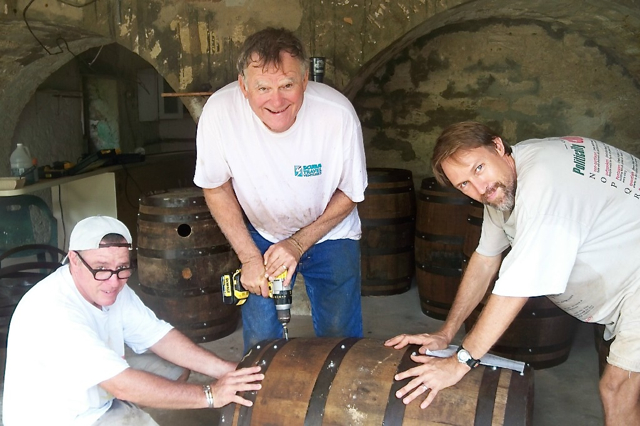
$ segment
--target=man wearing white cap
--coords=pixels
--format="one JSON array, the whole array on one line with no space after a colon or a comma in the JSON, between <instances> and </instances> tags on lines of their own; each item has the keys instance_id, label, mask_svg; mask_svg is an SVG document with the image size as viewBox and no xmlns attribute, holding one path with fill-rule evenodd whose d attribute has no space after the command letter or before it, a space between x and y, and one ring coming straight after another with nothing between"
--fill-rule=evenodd
<instances>
[{"instance_id":1,"label":"man wearing white cap","mask_svg":"<svg viewBox=\"0 0 640 426\"><path fill-rule=\"evenodd\" d=\"M258 390L263 376L257 367L235 370L237 364L223 360L197 345L170 325L155 316L125 283L132 274L130 255L132 238L126 226L116 219L104 216L95 216L79 221L70 237L68 263L37 284L22 298L13 315L9 330L2 419L5 426L47 424L84 425L157 425L155 421L135 404L149 407L179 409L220 407L232 402L248 406L252 403L236 394L240 391ZM150 350L161 358L181 367L165 370L167 378L132 368L124 358L125 342L136 354ZM184 382L187 370L193 370L218 379L216 383L203 386Z\"/></svg>"}]
</instances>

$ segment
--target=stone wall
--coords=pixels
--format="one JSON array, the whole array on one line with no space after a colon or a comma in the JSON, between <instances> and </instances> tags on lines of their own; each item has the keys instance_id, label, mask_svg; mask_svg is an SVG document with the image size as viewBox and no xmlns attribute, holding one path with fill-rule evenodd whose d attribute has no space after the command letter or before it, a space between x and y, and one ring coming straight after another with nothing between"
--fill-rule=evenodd
<instances>
[{"instance_id":1,"label":"stone wall","mask_svg":"<svg viewBox=\"0 0 640 426\"><path fill-rule=\"evenodd\" d=\"M446 27L421 37L398 53L372 75L355 96L354 104L362 121L366 144L367 162L370 167L394 167L411 169L417 181L432 175L429 162L435 140L443 128L458 121L471 120L483 122L498 131L511 143L531 138L572 135L588 136L605 141L640 156L640 121L634 117L640 106L640 92L637 82L621 64L613 62L605 53L581 34L562 27L524 19L487 19Z\"/></svg>"},{"instance_id":2,"label":"stone wall","mask_svg":"<svg viewBox=\"0 0 640 426\"><path fill-rule=\"evenodd\" d=\"M216 0L206 1L184 0L85 0L72 7L70 2L0 0L0 158L9 158L20 114L48 76L87 50L115 42L153 66L176 91L199 91L205 88L215 89L237 78L234 65L239 46L248 35L267 26L283 26L298 33L311 54L328 57L325 82L341 90L357 103L366 125L367 153L376 167L382 164L379 151L395 152L389 162L427 174L423 165L429 154L429 144L442 125L459 117L487 120L501 127L508 138L537 136L541 133L566 131L586 133L628 146L633 142L623 140L638 132L632 120L627 120L621 110L626 101L616 98L614 93L624 93L632 111L640 77L640 8L638 0L469 0ZM579 79L614 78L580 86L574 74L566 70L543 68L529 60L532 55L553 65L568 62L596 66L597 71L581 70ZM206 97L182 98L193 118L197 121ZM565 95L552 95L565 84L576 89ZM388 103L385 114L374 112L376 103ZM499 30L501 40L491 35L488 28ZM469 59L448 49L470 52ZM8 166L0 162L0 174L8 173ZM442 101L441 109L431 103L439 97ZM39 143L66 144L66 139ZM547 118L535 121L531 118L536 114ZM485 44L476 43L476 37L485 38ZM384 85L379 80L387 78L393 83ZM399 108L391 114L387 107ZM387 92L391 97L381 100Z\"/></svg>"}]
</instances>

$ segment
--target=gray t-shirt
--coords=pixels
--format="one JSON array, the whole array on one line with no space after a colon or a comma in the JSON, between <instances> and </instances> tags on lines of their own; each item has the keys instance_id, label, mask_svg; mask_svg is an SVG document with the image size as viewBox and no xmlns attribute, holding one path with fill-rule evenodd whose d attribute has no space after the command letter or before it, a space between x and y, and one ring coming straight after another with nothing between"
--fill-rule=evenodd
<instances>
[{"instance_id":1,"label":"gray t-shirt","mask_svg":"<svg viewBox=\"0 0 640 426\"><path fill-rule=\"evenodd\" d=\"M493 294L518 297L546 295L563 310L583 321L607 324L609 333L615 332L615 323L624 300L637 291L640 281L640 207L640 183L638 179L639 159L616 148L595 140L578 137L555 138L528 140L515 145L513 154L517 172L517 187L514 210L508 218L491 207L486 207L481 239L477 251L484 256L496 256L510 245L512 249L503 261Z\"/></svg>"}]
</instances>

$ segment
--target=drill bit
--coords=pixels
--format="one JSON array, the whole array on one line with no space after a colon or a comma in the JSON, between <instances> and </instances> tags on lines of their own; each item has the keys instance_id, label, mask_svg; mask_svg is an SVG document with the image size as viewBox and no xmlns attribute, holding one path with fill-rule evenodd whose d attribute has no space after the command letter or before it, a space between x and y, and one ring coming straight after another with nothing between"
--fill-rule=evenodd
<instances>
[{"instance_id":1,"label":"drill bit","mask_svg":"<svg viewBox=\"0 0 640 426\"><path fill-rule=\"evenodd\" d=\"M288 329L286 324L283 324L283 332L284 338L285 338L287 342L289 338L288 335Z\"/></svg>"}]
</instances>

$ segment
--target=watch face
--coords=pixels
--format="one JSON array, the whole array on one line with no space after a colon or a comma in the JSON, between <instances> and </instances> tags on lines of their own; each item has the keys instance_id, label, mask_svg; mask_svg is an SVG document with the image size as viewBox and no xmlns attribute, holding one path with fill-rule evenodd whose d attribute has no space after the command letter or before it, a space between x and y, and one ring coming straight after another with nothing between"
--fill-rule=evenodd
<instances>
[{"instance_id":1,"label":"watch face","mask_svg":"<svg viewBox=\"0 0 640 426\"><path fill-rule=\"evenodd\" d=\"M468 351L467 351L463 349L458 352L458 360L465 363L471 359L471 356Z\"/></svg>"}]
</instances>

